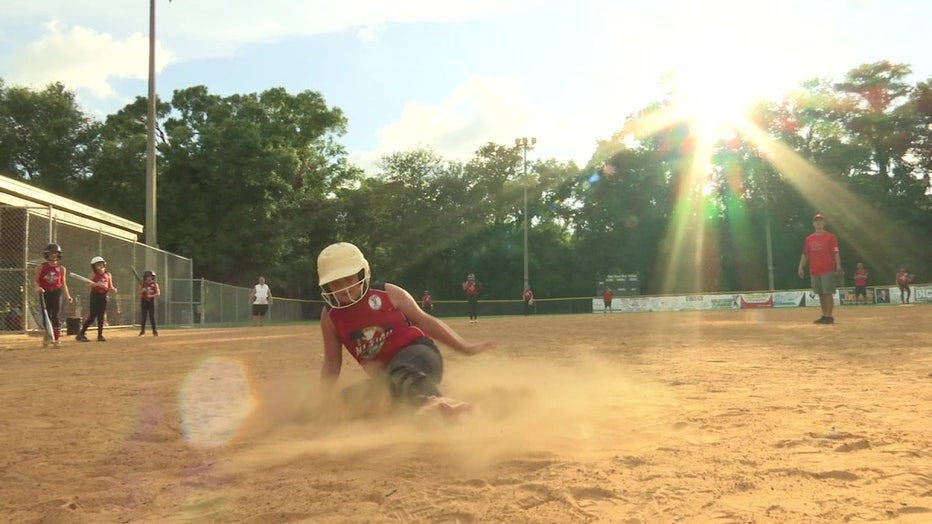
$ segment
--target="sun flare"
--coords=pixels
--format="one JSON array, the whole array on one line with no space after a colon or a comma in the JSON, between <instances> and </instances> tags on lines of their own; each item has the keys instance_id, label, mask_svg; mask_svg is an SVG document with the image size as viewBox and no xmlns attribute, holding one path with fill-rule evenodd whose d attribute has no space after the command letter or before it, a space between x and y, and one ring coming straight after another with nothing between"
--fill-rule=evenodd
<instances>
[{"instance_id":1,"label":"sun flare","mask_svg":"<svg viewBox=\"0 0 932 524\"><path fill-rule=\"evenodd\" d=\"M715 134L726 134L737 127L742 127L747 121L746 116L752 105L760 101L778 96L778 85L772 78L779 73L775 55L744 32L733 28L720 26L706 29L682 40L675 65L662 82L662 87L667 90L671 109L679 119L693 122L697 131Z\"/></svg>"}]
</instances>

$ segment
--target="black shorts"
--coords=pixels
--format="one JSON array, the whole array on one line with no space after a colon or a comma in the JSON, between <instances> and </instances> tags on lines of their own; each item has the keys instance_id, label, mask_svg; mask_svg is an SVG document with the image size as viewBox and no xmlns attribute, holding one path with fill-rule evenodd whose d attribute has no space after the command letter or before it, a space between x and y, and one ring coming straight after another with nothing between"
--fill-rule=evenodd
<instances>
[{"instance_id":1,"label":"black shorts","mask_svg":"<svg viewBox=\"0 0 932 524\"><path fill-rule=\"evenodd\" d=\"M866 286L855 286L855 296L862 296L866 297Z\"/></svg>"},{"instance_id":2,"label":"black shorts","mask_svg":"<svg viewBox=\"0 0 932 524\"><path fill-rule=\"evenodd\" d=\"M264 317L268 311L269 305L267 304L252 304L252 312L253 316L260 316Z\"/></svg>"}]
</instances>

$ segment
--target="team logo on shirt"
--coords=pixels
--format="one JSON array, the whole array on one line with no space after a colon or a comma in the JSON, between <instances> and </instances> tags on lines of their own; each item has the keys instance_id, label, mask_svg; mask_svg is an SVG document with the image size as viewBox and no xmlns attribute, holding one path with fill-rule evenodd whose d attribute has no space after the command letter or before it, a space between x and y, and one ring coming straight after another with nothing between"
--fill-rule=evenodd
<instances>
[{"instance_id":1,"label":"team logo on shirt","mask_svg":"<svg viewBox=\"0 0 932 524\"><path fill-rule=\"evenodd\" d=\"M355 353L358 358L367 360L374 358L382 349L387 338L391 332L391 327L369 326L351 334L351 336L355 341Z\"/></svg>"},{"instance_id":2,"label":"team logo on shirt","mask_svg":"<svg viewBox=\"0 0 932 524\"><path fill-rule=\"evenodd\" d=\"M369 297L368 302L370 309L378 311L382 309L382 302L381 298L377 295L373 295Z\"/></svg>"},{"instance_id":3,"label":"team logo on shirt","mask_svg":"<svg viewBox=\"0 0 932 524\"><path fill-rule=\"evenodd\" d=\"M52 268L46 273L45 278L46 282L50 284L54 284L58 282L59 278L59 270L56 268Z\"/></svg>"}]
</instances>

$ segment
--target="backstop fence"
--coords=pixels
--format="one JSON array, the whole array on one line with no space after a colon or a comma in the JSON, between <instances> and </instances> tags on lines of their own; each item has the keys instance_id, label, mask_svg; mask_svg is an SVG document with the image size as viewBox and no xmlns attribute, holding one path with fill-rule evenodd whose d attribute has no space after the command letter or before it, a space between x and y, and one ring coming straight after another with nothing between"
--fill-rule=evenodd
<instances>
[{"instance_id":1,"label":"backstop fence","mask_svg":"<svg viewBox=\"0 0 932 524\"><path fill-rule=\"evenodd\" d=\"M0 210L0 331L30 332L41 328L36 281L36 270L44 262L43 249L51 242L59 244L62 250L62 264L68 271L87 277L91 277L90 259L95 256L102 256L114 278L114 284L118 291L108 300L107 323L114 326L136 324L139 316L138 285L133 268L141 275L146 269L155 272L163 295L156 302L158 322L164 325L191 325L194 321L194 310L191 304L193 261L128 239L108 234L103 227L96 229L73 224L57 219L50 206L17 206L1 205ZM68 278L67 283L74 302L62 304L61 315L69 319L83 317L89 313L89 291L86 285L76 278Z\"/></svg>"}]
</instances>

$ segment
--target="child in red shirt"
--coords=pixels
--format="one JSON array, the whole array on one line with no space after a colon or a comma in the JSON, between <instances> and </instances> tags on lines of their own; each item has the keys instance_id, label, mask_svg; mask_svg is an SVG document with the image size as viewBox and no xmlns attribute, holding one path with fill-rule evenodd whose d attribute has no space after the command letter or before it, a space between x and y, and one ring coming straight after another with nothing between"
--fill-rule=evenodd
<instances>
[{"instance_id":1,"label":"child in red shirt","mask_svg":"<svg viewBox=\"0 0 932 524\"><path fill-rule=\"evenodd\" d=\"M373 380L350 388L343 395L345 401L366 412L379 407L379 392L384 385L393 400L416 407L420 411L436 408L447 417L468 409L470 405L441 396L439 386L443 373L443 359L434 339L465 355L473 355L494 347L492 342L473 343L466 341L445 323L423 311L412 296L401 287L388 283L378 287L370 287L370 266L360 250L353 244L342 242L327 246L318 257L318 277L322 297L328 306L322 311L320 325L325 353L320 377L325 387L332 387L340 375L343 359L343 348L356 360Z\"/></svg>"},{"instance_id":2,"label":"child in red shirt","mask_svg":"<svg viewBox=\"0 0 932 524\"><path fill-rule=\"evenodd\" d=\"M857 268L854 274L855 288L855 300L857 304L866 304L866 292L868 272L864 268L864 264L859 262L856 267Z\"/></svg>"},{"instance_id":3,"label":"child in red shirt","mask_svg":"<svg viewBox=\"0 0 932 524\"><path fill-rule=\"evenodd\" d=\"M910 286L912 279L911 275L906 270L905 266L901 266L896 276L896 281L900 291L901 302L905 304L909 303L911 295L911 291Z\"/></svg>"}]
</instances>

